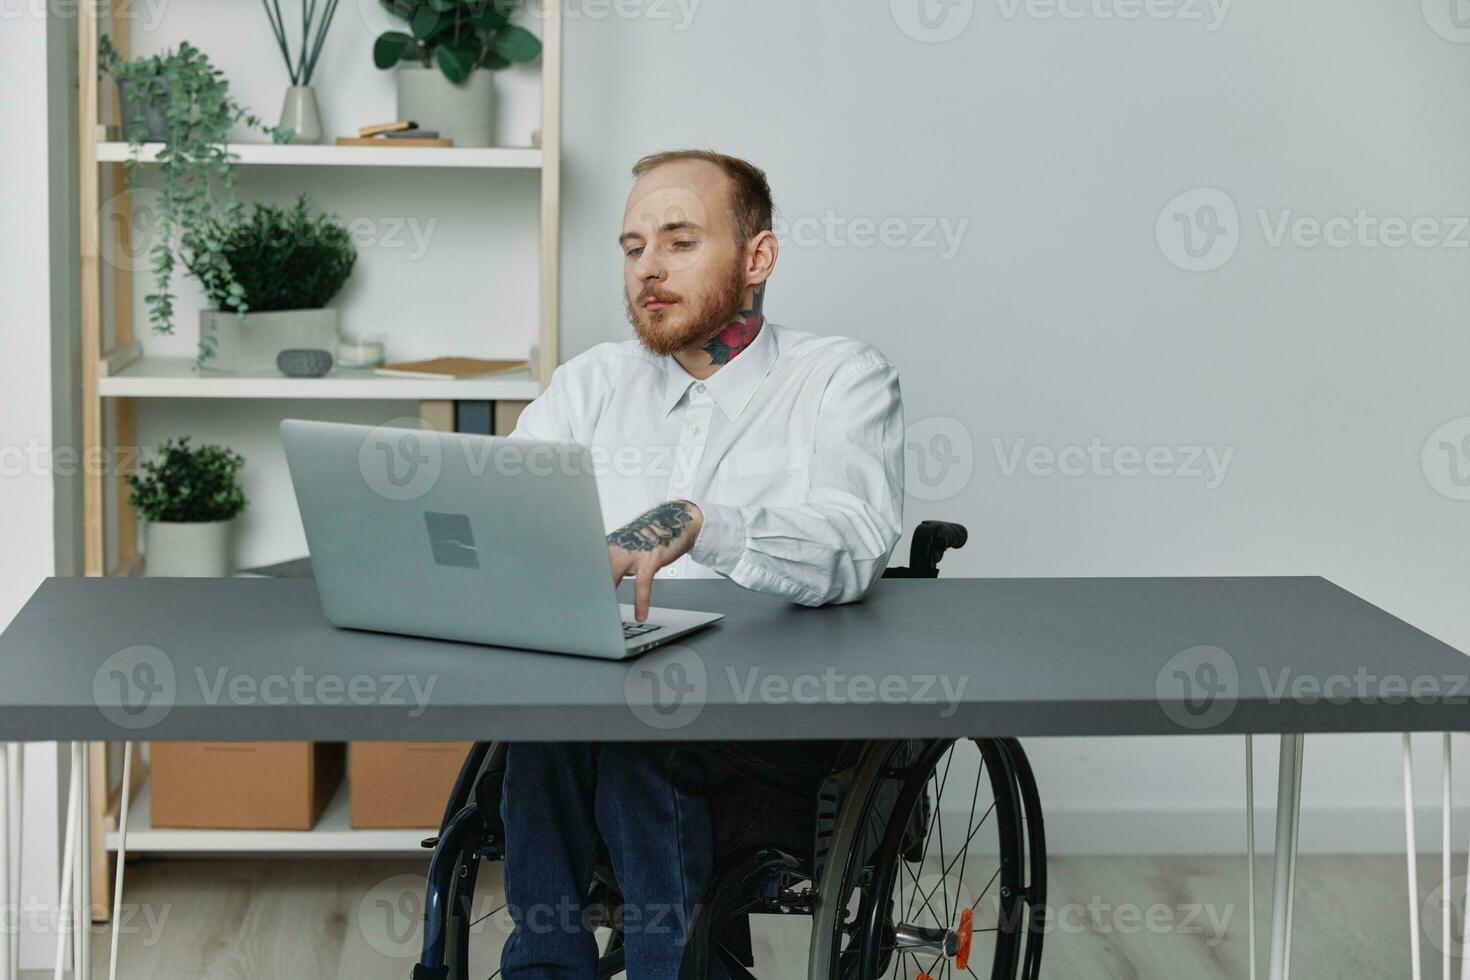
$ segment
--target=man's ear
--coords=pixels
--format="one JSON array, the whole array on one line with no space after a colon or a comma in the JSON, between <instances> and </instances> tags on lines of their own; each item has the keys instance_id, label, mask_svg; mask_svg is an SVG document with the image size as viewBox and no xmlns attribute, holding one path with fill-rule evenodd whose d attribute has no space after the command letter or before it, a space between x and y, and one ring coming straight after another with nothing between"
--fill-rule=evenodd
<instances>
[{"instance_id":1,"label":"man's ear","mask_svg":"<svg viewBox=\"0 0 1470 980\"><path fill-rule=\"evenodd\" d=\"M759 287L773 274L779 251L778 241L771 230L763 230L753 237L747 245L747 262L746 281L747 285Z\"/></svg>"}]
</instances>

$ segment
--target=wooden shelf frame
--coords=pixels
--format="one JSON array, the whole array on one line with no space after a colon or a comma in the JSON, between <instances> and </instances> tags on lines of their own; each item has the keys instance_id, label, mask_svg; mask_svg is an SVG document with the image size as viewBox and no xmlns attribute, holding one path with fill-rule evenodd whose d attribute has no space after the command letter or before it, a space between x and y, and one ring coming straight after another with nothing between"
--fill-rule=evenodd
<instances>
[{"instance_id":1,"label":"wooden shelf frame","mask_svg":"<svg viewBox=\"0 0 1470 980\"><path fill-rule=\"evenodd\" d=\"M298 390L291 379L194 378L187 382L168 371L150 377L134 332L132 274L119 269L111 277L112 341L105 340L103 304L103 235L108 235L115 254L129 254L130 221L102 223L100 208L105 193L121 195L117 212L130 215L125 179L126 144L106 141L101 99L115 97L99 77L99 20L105 21L115 48L124 59L132 54L131 17L114 15L128 0L105 0L77 8L80 256L80 331L83 458L90 461L83 477L83 571L89 576L138 574L141 564L136 545L136 520L125 481L106 464L116 446L135 446L134 402L142 397L320 398L409 397L418 400L418 415L435 428L453 428L454 399L495 400L496 431L508 432L524 404L540 392L558 361L558 308L560 241L561 116L563 20L560 4L543 6L540 147L441 148L233 145L241 165L535 169L539 171L539 310L535 356L527 375L462 382L410 382L342 376L303 382ZM93 895L109 895L106 810L110 792L107 760L117 754L114 746L92 742L90 829L87 860ZM112 493L113 528L107 527L108 493ZM363 850L376 850L365 836Z\"/></svg>"}]
</instances>

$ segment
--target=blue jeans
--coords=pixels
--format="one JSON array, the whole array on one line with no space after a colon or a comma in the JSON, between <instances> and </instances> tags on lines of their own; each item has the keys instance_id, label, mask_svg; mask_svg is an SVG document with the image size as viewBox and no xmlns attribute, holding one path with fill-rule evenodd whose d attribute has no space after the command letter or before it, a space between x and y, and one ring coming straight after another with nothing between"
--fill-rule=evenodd
<instances>
[{"instance_id":1,"label":"blue jeans","mask_svg":"<svg viewBox=\"0 0 1470 980\"><path fill-rule=\"evenodd\" d=\"M514 928L502 952L501 969L504 980L592 980L598 957L594 936L582 919L582 903L589 890L598 835L605 842L624 903L624 934L627 975L643 980L676 980L689 928L714 868L711 818L705 792L725 780L752 780L779 790L813 795L835 756L839 742L798 743L516 743L508 748L500 811L506 828L505 890Z\"/></svg>"}]
</instances>

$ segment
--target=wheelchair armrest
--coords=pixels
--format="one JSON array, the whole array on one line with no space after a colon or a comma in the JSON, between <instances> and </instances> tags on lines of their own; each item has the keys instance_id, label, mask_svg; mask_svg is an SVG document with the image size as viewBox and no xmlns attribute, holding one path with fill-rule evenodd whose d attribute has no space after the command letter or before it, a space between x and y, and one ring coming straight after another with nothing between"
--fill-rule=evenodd
<instances>
[{"instance_id":1,"label":"wheelchair armrest","mask_svg":"<svg viewBox=\"0 0 1470 980\"><path fill-rule=\"evenodd\" d=\"M946 551L952 548L958 549L965 545L968 535L966 528L958 523L925 520L921 522L915 530L911 546L909 573L911 577L937 577L938 565Z\"/></svg>"}]
</instances>

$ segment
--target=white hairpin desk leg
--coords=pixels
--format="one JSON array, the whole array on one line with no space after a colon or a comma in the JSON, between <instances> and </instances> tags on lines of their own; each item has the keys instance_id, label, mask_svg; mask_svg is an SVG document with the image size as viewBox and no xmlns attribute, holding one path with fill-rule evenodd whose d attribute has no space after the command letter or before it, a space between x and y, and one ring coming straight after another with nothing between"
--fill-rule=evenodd
<instances>
[{"instance_id":1,"label":"white hairpin desk leg","mask_svg":"<svg viewBox=\"0 0 1470 980\"><path fill-rule=\"evenodd\" d=\"M9 970L12 978L19 978L20 946L19 916L21 904L24 828L24 769L25 743L10 743L8 747L8 783L4 790L7 795L10 815L11 837L5 846L10 847L10 841L14 842L8 868L10 876L7 885L10 901L9 907L15 910L17 929L9 949Z\"/></svg>"},{"instance_id":2,"label":"white hairpin desk leg","mask_svg":"<svg viewBox=\"0 0 1470 980\"><path fill-rule=\"evenodd\" d=\"M77 856L77 830L81 775L79 743L71 743L70 774L64 835L63 855L56 920L57 931L53 975L54 980L63 980L68 954L67 942L69 925L75 917L70 908L75 880L74 863Z\"/></svg>"},{"instance_id":3,"label":"white hairpin desk leg","mask_svg":"<svg viewBox=\"0 0 1470 980\"><path fill-rule=\"evenodd\" d=\"M121 794L118 822L119 841L116 857L115 883L112 910L112 929L109 964L109 980L116 980L117 974L120 929L122 917L122 895L127 842L127 834L131 770L131 743L124 742L122 746L123 758Z\"/></svg>"},{"instance_id":4,"label":"white hairpin desk leg","mask_svg":"<svg viewBox=\"0 0 1470 980\"><path fill-rule=\"evenodd\" d=\"M10 824L11 805L9 772L10 744L0 745L0 917L0 966L0 976L7 980L17 980L11 968L11 948L19 942L18 912L11 889L10 861L12 854ZM11 929L13 921L17 928Z\"/></svg>"},{"instance_id":5,"label":"white hairpin desk leg","mask_svg":"<svg viewBox=\"0 0 1470 980\"><path fill-rule=\"evenodd\" d=\"M1406 839L1411 968L1411 980L1421 980L1421 959L1416 837L1414 823L1414 795L1412 741L1409 732L1402 735L1402 757L1405 833Z\"/></svg>"},{"instance_id":6,"label":"white hairpin desk leg","mask_svg":"<svg viewBox=\"0 0 1470 980\"><path fill-rule=\"evenodd\" d=\"M1257 968L1255 889L1254 789L1253 746L1253 736L1248 734L1245 738L1246 800L1247 889L1249 980L1256 980Z\"/></svg>"},{"instance_id":7,"label":"white hairpin desk leg","mask_svg":"<svg viewBox=\"0 0 1470 980\"><path fill-rule=\"evenodd\" d=\"M1452 808L1451 733L1444 732L1442 744L1442 829L1441 843L1443 903L1441 931L1442 969L1441 976L1446 980L1452 980L1451 914L1454 896L1451 879L1452 865Z\"/></svg>"},{"instance_id":8,"label":"white hairpin desk leg","mask_svg":"<svg viewBox=\"0 0 1470 980\"><path fill-rule=\"evenodd\" d=\"M1290 967L1292 911L1299 832L1301 771L1304 745L1304 735L1284 733L1281 738L1277 801L1275 852L1273 867L1273 890L1269 980L1288 980Z\"/></svg>"}]
</instances>

